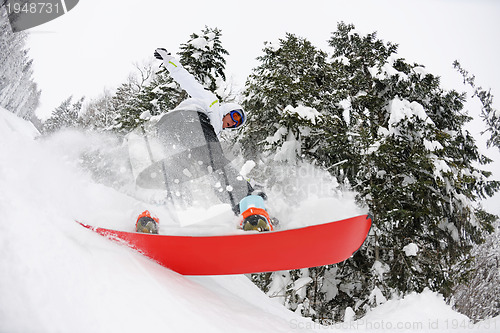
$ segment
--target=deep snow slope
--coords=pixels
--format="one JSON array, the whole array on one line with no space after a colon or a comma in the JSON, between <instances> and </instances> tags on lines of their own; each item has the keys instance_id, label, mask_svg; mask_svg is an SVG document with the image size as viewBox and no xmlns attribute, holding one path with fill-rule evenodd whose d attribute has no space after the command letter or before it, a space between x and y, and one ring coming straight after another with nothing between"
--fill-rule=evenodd
<instances>
[{"instance_id":1,"label":"deep snow slope","mask_svg":"<svg viewBox=\"0 0 500 333\"><path fill-rule=\"evenodd\" d=\"M133 230L134 217L147 206L142 202L93 181L77 165L82 146L99 145L95 138L67 133L51 139L37 139L38 133L31 124L0 108L0 332L253 332L301 332L305 331L334 332L498 332L500 325L499 317L472 324L467 317L453 311L440 295L427 291L406 296L403 300L389 300L358 320L351 320L346 312L346 322L327 327L307 320L285 309L281 304L265 295L244 276L192 277L183 276L162 267L126 247L118 245L78 225L74 220L79 219L89 223ZM302 209L319 201L330 208L343 204L344 214L355 214L347 209L350 200L335 203L325 198L312 198L304 203ZM332 218L321 210L311 219L321 221ZM168 217L167 213L156 206L163 223ZM190 227L213 229L205 225L198 224Z\"/></svg>"},{"instance_id":2,"label":"deep snow slope","mask_svg":"<svg viewBox=\"0 0 500 333\"><path fill-rule=\"evenodd\" d=\"M117 245L78 225L74 219L91 220L113 218L133 221L130 217L137 213L141 203L108 187L95 183L71 161L72 151L64 151L64 147L45 140L36 139L36 130L28 123L3 109L0 110L0 332L139 332L284 332L291 331L290 321L308 322L267 297L244 276L202 277L185 277L162 267L125 247Z\"/></svg>"}]
</instances>

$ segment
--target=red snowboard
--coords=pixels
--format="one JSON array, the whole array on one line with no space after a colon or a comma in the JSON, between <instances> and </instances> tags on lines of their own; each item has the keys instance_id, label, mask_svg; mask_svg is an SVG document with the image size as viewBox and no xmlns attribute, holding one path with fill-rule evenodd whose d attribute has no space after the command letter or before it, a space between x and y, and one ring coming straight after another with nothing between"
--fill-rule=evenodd
<instances>
[{"instance_id":1,"label":"red snowboard","mask_svg":"<svg viewBox=\"0 0 500 333\"><path fill-rule=\"evenodd\" d=\"M338 263L347 259L360 248L366 238L371 226L371 219L367 214L355 217L323 224L288 230L220 236L191 236L157 235L127 232L94 227L78 222L83 226L96 232L101 235L129 246L163 266L185 275L213 275L240 274L297 269Z\"/></svg>"}]
</instances>

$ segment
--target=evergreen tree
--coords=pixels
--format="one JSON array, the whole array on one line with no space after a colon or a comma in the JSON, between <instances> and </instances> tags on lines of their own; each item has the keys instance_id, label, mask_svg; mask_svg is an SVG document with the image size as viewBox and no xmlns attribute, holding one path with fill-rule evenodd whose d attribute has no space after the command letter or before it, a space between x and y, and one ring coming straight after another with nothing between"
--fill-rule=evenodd
<instances>
[{"instance_id":1,"label":"evergreen tree","mask_svg":"<svg viewBox=\"0 0 500 333\"><path fill-rule=\"evenodd\" d=\"M346 158L347 134L349 130L340 101L346 100L346 92L334 90L335 78L332 66L328 61L326 53L318 49L305 39L288 33L285 39L280 39L277 44L266 43L263 56L259 57L261 65L255 69L247 82L244 105L248 115L248 124L243 128L240 140L247 158L265 160L260 181L266 182L269 187L284 181L287 190L283 194L291 203L305 199L301 190L293 190L296 186L286 186L290 179L301 168L300 161L308 161L328 168ZM333 299L344 305L344 293L338 292L339 288L347 292L350 287L348 280L359 268L343 275L345 270L337 270L337 268L320 267L303 270L267 274L253 275L251 279L272 297L277 297L289 308L326 323L331 322L333 310L341 310L342 305L330 305L327 303ZM340 285L340 277L345 277L346 283ZM298 164L295 169L289 164ZM263 156L257 153L264 152Z\"/></svg>"},{"instance_id":2,"label":"evergreen tree","mask_svg":"<svg viewBox=\"0 0 500 333\"><path fill-rule=\"evenodd\" d=\"M80 112L82 108L84 97L77 101L72 104L72 96L70 96L57 107L52 113L51 117L44 122L43 127L43 133L48 134L53 133L61 129L66 128L76 128L81 127L79 120Z\"/></svg>"},{"instance_id":3,"label":"evergreen tree","mask_svg":"<svg viewBox=\"0 0 500 333\"><path fill-rule=\"evenodd\" d=\"M322 147L322 131L327 124L337 129L336 122L323 116L332 114L332 104L329 92L331 83L329 77L329 73L326 54L315 47L308 41L289 33L285 39L280 39L278 44L267 43L263 51L264 55L257 58L262 64L254 70L247 81L243 105L248 114L247 121L240 140L247 158L256 158L258 151L272 152L281 151L281 155L286 161L287 149L295 149L298 157L306 156L310 157L320 153L318 145ZM317 126L322 122L325 126Z\"/></svg>"},{"instance_id":4,"label":"evergreen tree","mask_svg":"<svg viewBox=\"0 0 500 333\"><path fill-rule=\"evenodd\" d=\"M25 119L30 119L34 114L39 102L41 92L38 88L32 77L33 74L32 61L28 56L28 52L25 48L25 42L28 35L24 32L13 33L9 23L7 12L3 5L0 8L0 62L2 65L0 68L0 105L10 111Z\"/></svg>"},{"instance_id":5,"label":"evergreen tree","mask_svg":"<svg viewBox=\"0 0 500 333\"><path fill-rule=\"evenodd\" d=\"M497 222L493 233L487 236L484 243L476 246L472 252L474 256L474 262L472 268L467 274L468 278L463 281L454 291L455 309L464 314L475 321L497 317L500 313L500 226Z\"/></svg>"},{"instance_id":6,"label":"evergreen tree","mask_svg":"<svg viewBox=\"0 0 500 333\"><path fill-rule=\"evenodd\" d=\"M481 242L494 217L481 209L477 201L495 193L500 183L489 180L490 174L477 166L491 161L480 154L471 135L463 127L470 119L463 110L465 95L452 90L446 91L439 87L439 78L427 72L423 66L409 63L396 56L397 45L379 40L375 33L362 36L355 32L354 26L341 23L329 41L334 56L329 63L323 53L304 40L291 35L278 46L266 47L259 67L255 69L247 84L245 106L248 112L249 123L242 133L241 141L247 157L256 157L255 145L262 149L276 162L285 148L299 159L327 167L342 185L346 181L358 194L359 203L367 206L374 216L374 226L366 244L353 258L334 266L290 273L290 281L286 282L279 274L254 276L254 280L268 289L276 278L281 280L286 304L318 320L341 320L347 307L354 309L358 315L394 295L401 295L428 287L449 296L461 273L468 269L471 245ZM293 286L297 280L309 281L304 287L306 292L296 293Z\"/></svg>"},{"instance_id":7,"label":"evergreen tree","mask_svg":"<svg viewBox=\"0 0 500 333\"><path fill-rule=\"evenodd\" d=\"M152 64L138 68L138 72L128 78L127 82L121 85L117 90L115 95L112 99L112 104L116 112L112 128L125 135L138 126L146 121L149 116L161 114L175 107L180 92L178 87L163 69L157 73L154 73Z\"/></svg>"},{"instance_id":8,"label":"evergreen tree","mask_svg":"<svg viewBox=\"0 0 500 333\"><path fill-rule=\"evenodd\" d=\"M428 287L449 296L456 279L467 263L468 253L472 245L481 241L485 231L491 229L491 216L479 208L477 202L498 190L499 182L487 180L491 174L474 166L491 162L488 158L480 154L471 135L463 127L470 119L462 109L465 96L454 91L445 91L439 87L439 78L427 73L424 67L417 64L410 64L395 56L396 47L390 43L386 46L373 34L362 37L353 31L354 27L341 24L330 40L330 45L335 48L334 57L345 57L345 64L336 64L352 75L353 84L349 88L351 131L358 134L351 141L350 149L358 157L343 166L351 169L348 173L350 182L359 193L359 200L368 205L374 217L375 225L373 230L376 240L372 238L374 248L373 259L382 263L388 270L382 284L378 286L387 296L394 292L407 293ZM405 247L410 244L416 244L421 251L418 256L406 256Z\"/></svg>"},{"instance_id":9,"label":"evergreen tree","mask_svg":"<svg viewBox=\"0 0 500 333\"><path fill-rule=\"evenodd\" d=\"M103 95L97 98L92 100L86 105L84 113L80 115L79 122L83 128L90 130L99 132L106 131L112 129L117 113L116 108L116 104L114 103L113 96L106 90Z\"/></svg>"},{"instance_id":10,"label":"evergreen tree","mask_svg":"<svg viewBox=\"0 0 500 333\"><path fill-rule=\"evenodd\" d=\"M194 75L197 80L209 90L219 95L219 98L223 99L220 89L224 88L223 83L226 81L225 68L226 63L225 56L229 55L228 51L222 47L222 44L220 39L222 34L220 29L205 27L201 34L193 33L188 41L180 46L180 61L189 72Z\"/></svg>"},{"instance_id":11,"label":"evergreen tree","mask_svg":"<svg viewBox=\"0 0 500 333\"><path fill-rule=\"evenodd\" d=\"M491 94L491 90L486 91L481 87L476 86L475 81L475 76L468 73L468 71L464 69L458 61L455 61L453 64L456 69L463 75L464 80L464 84L468 84L474 89L474 93L472 97L478 97L482 105L481 116L487 127L485 132L490 132L490 137L487 142L488 146L495 146L500 150L500 115L498 111L493 108L493 95Z\"/></svg>"}]
</instances>

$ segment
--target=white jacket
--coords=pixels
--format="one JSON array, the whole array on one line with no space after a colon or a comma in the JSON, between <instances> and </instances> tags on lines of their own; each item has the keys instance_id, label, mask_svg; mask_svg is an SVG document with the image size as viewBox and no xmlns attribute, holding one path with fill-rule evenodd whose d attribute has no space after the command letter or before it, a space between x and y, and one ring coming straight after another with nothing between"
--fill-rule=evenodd
<instances>
[{"instance_id":1,"label":"white jacket","mask_svg":"<svg viewBox=\"0 0 500 333\"><path fill-rule=\"evenodd\" d=\"M242 109L238 104L232 103L227 103L220 105L219 101L216 95L206 89L181 65L179 61L172 56L161 50L156 51L162 55L163 63L169 72L171 76L191 97L178 105L175 110L181 109L186 110L190 109L205 112L208 116L217 136L219 136L223 129L223 125L222 118L233 109Z\"/></svg>"}]
</instances>

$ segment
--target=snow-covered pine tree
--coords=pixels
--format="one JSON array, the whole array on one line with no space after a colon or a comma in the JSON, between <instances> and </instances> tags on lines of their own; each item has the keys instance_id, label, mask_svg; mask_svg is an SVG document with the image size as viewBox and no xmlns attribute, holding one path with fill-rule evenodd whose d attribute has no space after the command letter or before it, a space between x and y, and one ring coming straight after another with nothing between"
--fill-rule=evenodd
<instances>
[{"instance_id":1,"label":"snow-covered pine tree","mask_svg":"<svg viewBox=\"0 0 500 333\"><path fill-rule=\"evenodd\" d=\"M490 174L476 166L488 163L489 159L479 153L473 139L463 126L470 119L463 110L465 95L440 88L439 79L417 64L410 64L396 56L397 45L378 40L375 33L362 36L354 30L354 26L340 23L329 41L333 49L333 61L314 64L310 43L292 36L276 45L266 47L259 66L248 80L245 105L249 115L249 123L242 133L241 141L248 157L257 156L254 146L264 150L275 159L288 142L296 141L292 151L297 159L309 160L330 170L342 184L345 179L359 193L358 202L369 207L374 216L373 232L365 246L352 258L340 264L306 274L316 282L307 284L305 297L290 303L317 320L341 320L348 306L359 314L393 296L421 290L426 287L439 291L448 297L460 274L470 261L469 249L481 240L494 217L479 208L478 201L498 191L499 183L488 179ZM304 117L291 118L284 110L296 110L301 107L310 107L320 114L316 123L306 122ZM275 276L263 275L257 284L269 286ZM312 84L310 73L318 73L320 84ZM299 274L291 274L291 286L294 280L304 278ZM286 287L288 297L296 297L292 288ZM301 48L296 45L310 46Z\"/></svg>"},{"instance_id":2,"label":"snow-covered pine tree","mask_svg":"<svg viewBox=\"0 0 500 333\"><path fill-rule=\"evenodd\" d=\"M288 33L285 39L281 39L275 43L265 43L264 54L257 58L262 64L254 69L246 84L244 106L249 115L240 140L247 158L254 159L261 151L273 153L280 150L277 160L294 161L296 156L310 158L318 154L320 146L324 147L322 128L330 126L336 128L335 123L323 118L326 113L331 113L330 83L328 78L329 72L326 53L322 52L305 39ZM321 121L324 125L318 126Z\"/></svg>"},{"instance_id":3,"label":"snow-covered pine tree","mask_svg":"<svg viewBox=\"0 0 500 333\"><path fill-rule=\"evenodd\" d=\"M333 75L326 53L318 49L305 39L288 33L285 38L275 43L266 43L263 55L259 57L261 65L254 69L247 82L245 93L244 106L248 114L248 124L243 128L240 140L246 158L265 161L259 167L260 181L271 187L282 181L286 192L282 194L290 203L304 199L300 189L286 184L301 166L302 161L313 162L326 168L343 159L340 155L345 148L348 129L347 124L343 116L343 109L334 101L344 99L333 90ZM334 270L324 267L286 272L277 272L270 274L253 275L251 279L271 296L279 299L290 309L326 323L332 319L332 308L327 306L327 297L336 298L340 280L329 277Z\"/></svg>"},{"instance_id":4,"label":"snow-covered pine tree","mask_svg":"<svg viewBox=\"0 0 500 333\"><path fill-rule=\"evenodd\" d=\"M84 113L80 115L80 122L83 128L93 131L101 132L111 130L116 116L116 106L113 100L113 95L109 91L105 90L101 96L91 100L86 105L84 109Z\"/></svg>"},{"instance_id":5,"label":"snow-covered pine tree","mask_svg":"<svg viewBox=\"0 0 500 333\"><path fill-rule=\"evenodd\" d=\"M175 107L179 103L181 92L179 88L163 69L154 74L153 64L148 64L141 67L137 66L138 71L130 75L127 81L118 88L112 100L116 113L112 128L120 133L124 134L128 133L146 121L148 119L143 115L158 115Z\"/></svg>"},{"instance_id":6,"label":"snow-covered pine tree","mask_svg":"<svg viewBox=\"0 0 500 333\"><path fill-rule=\"evenodd\" d=\"M81 127L81 124L79 122L79 118L80 112L82 108L84 97L83 97L72 104L72 96L70 96L57 107L52 113L51 117L43 123L43 133L48 134L53 133L61 129L66 128L74 128Z\"/></svg>"},{"instance_id":7,"label":"snow-covered pine tree","mask_svg":"<svg viewBox=\"0 0 500 333\"><path fill-rule=\"evenodd\" d=\"M452 90L446 91L439 87L439 78L427 72L422 65L409 64L396 56L396 46L377 39L375 34L360 36L351 25L340 24L329 42L334 49L336 73L343 73L342 78L352 82L349 86L336 88L346 91L349 102L350 132L355 133L348 148L355 158L343 165L354 189L358 191L360 202L367 204L374 216L373 236L366 251L361 252L366 261L381 269L376 272L382 278L371 288L380 290L387 297L397 293L403 294L428 287L449 297L461 271L467 266L471 246L481 241L485 231L491 228L492 216L479 208L478 201L493 194L500 187L498 182L489 180L490 173L475 166L491 162L488 158L480 154L472 136L463 127L471 118L463 111L465 95Z\"/></svg>"},{"instance_id":8,"label":"snow-covered pine tree","mask_svg":"<svg viewBox=\"0 0 500 333\"><path fill-rule=\"evenodd\" d=\"M0 105L8 110L25 119L30 119L34 114L39 102L41 92L38 88L32 77L33 74L32 61L28 56L28 52L25 48L25 43L27 36L27 32L21 32L13 33L9 23L7 12L3 5L0 8L0 62L2 65L0 68Z\"/></svg>"},{"instance_id":9,"label":"snow-covered pine tree","mask_svg":"<svg viewBox=\"0 0 500 333\"><path fill-rule=\"evenodd\" d=\"M493 96L490 90L486 90L481 87L476 85L475 80L475 76L471 74L461 66L461 64L456 60L453 64L456 69L461 73L464 79L464 84L470 85L474 90L473 97L477 97L480 101L482 105L481 116L486 125L486 132L490 132L490 137L487 142L488 146L495 146L500 150L500 112L499 112L493 108Z\"/></svg>"},{"instance_id":10,"label":"snow-covered pine tree","mask_svg":"<svg viewBox=\"0 0 500 333\"><path fill-rule=\"evenodd\" d=\"M492 318L500 315L500 225L497 220L494 232L486 237L485 242L475 247L472 252L474 256L474 263L470 271L467 275L468 279L463 281L454 291L455 309L471 318L472 320L477 321L487 318Z\"/></svg>"},{"instance_id":11,"label":"snow-covered pine tree","mask_svg":"<svg viewBox=\"0 0 500 333\"><path fill-rule=\"evenodd\" d=\"M228 51L222 46L221 38L222 32L217 28L210 28L206 26L199 34L195 33L191 34L189 40L180 46L179 60L188 71L194 75L197 80L201 83L209 90L217 94L222 100L227 96L223 96L224 81L226 81L225 68L226 63L225 56L229 55Z\"/></svg>"}]
</instances>

